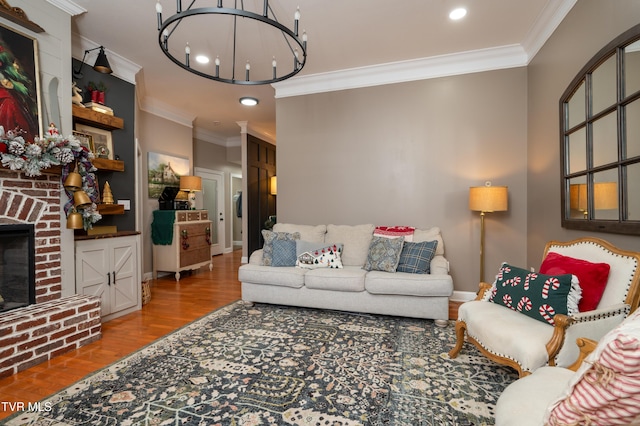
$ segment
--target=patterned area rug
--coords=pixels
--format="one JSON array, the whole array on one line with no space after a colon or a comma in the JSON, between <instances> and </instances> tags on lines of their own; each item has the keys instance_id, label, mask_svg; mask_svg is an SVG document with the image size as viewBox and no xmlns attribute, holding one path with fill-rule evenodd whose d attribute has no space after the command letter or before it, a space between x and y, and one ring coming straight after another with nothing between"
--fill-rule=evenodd
<instances>
[{"instance_id":1,"label":"patterned area rug","mask_svg":"<svg viewBox=\"0 0 640 426\"><path fill-rule=\"evenodd\" d=\"M40 407L51 407L50 411L17 413L7 421L9 425L341 425L493 425L493 407L502 390L518 377L514 371L488 361L471 345L466 345L459 357L451 361L446 353L454 346L454 327L452 321L447 328L436 327L433 321L256 304L252 306L237 301L198 320L46 399Z\"/></svg>"}]
</instances>

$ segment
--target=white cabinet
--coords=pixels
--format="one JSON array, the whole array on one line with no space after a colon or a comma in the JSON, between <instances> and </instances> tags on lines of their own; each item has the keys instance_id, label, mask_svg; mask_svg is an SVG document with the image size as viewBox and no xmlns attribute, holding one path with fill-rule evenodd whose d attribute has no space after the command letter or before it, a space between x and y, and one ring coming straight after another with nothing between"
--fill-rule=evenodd
<instances>
[{"instance_id":1,"label":"white cabinet","mask_svg":"<svg viewBox=\"0 0 640 426\"><path fill-rule=\"evenodd\" d=\"M101 299L102 323L122 315L141 309L141 280L137 256L139 235L130 235L120 237L79 240L75 241L76 279L76 291L80 294L99 296Z\"/></svg>"},{"instance_id":2,"label":"white cabinet","mask_svg":"<svg viewBox=\"0 0 640 426\"><path fill-rule=\"evenodd\" d=\"M168 215L172 222L172 229L168 229L172 234L171 244L167 245L153 244L153 279L157 278L157 271L175 272L175 278L178 282L181 276L180 272L186 270L193 270L208 265L210 271L213 267L211 251L211 232L212 222L208 218L208 212L204 210L193 210L189 211L154 211L154 221Z\"/></svg>"}]
</instances>

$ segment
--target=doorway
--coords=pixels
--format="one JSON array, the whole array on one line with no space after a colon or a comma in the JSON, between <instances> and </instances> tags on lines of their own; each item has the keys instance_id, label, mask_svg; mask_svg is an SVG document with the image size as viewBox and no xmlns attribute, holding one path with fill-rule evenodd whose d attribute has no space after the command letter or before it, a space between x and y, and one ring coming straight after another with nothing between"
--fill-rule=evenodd
<instances>
[{"instance_id":1,"label":"doorway","mask_svg":"<svg viewBox=\"0 0 640 426\"><path fill-rule=\"evenodd\" d=\"M195 175L202 177L202 191L196 193L196 209L206 209L209 213L209 217L212 222L211 251L211 255L218 255L224 252L226 239L225 232L225 219L224 214L225 210L224 187L224 173L219 171L210 170L201 168L195 168Z\"/></svg>"}]
</instances>

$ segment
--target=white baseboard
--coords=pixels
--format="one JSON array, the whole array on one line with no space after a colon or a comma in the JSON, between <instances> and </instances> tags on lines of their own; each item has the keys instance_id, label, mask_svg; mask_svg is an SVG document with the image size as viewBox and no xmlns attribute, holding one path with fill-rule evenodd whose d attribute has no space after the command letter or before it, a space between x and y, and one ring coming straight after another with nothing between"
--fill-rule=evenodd
<instances>
[{"instance_id":1,"label":"white baseboard","mask_svg":"<svg viewBox=\"0 0 640 426\"><path fill-rule=\"evenodd\" d=\"M452 297L451 295L450 300L458 302L464 302L469 301L475 299L476 295L476 293L467 291L454 291Z\"/></svg>"}]
</instances>

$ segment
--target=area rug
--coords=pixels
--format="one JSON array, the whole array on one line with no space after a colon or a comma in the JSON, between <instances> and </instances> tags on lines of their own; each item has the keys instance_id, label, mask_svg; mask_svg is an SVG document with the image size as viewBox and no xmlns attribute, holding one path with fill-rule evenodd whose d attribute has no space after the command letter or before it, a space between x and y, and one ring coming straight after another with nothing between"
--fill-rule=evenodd
<instances>
[{"instance_id":1,"label":"area rug","mask_svg":"<svg viewBox=\"0 0 640 426\"><path fill-rule=\"evenodd\" d=\"M17 413L6 422L10 425L342 425L494 425L493 408L502 390L518 377L514 371L488 361L471 345L466 345L460 356L452 360L446 355L455 342L453 322L444 328L434 326L434 321L257 304L252 306L239 301L213 312L42 401L39 411Z\"/></svg>"}]
</instances>

